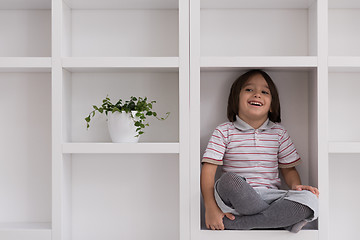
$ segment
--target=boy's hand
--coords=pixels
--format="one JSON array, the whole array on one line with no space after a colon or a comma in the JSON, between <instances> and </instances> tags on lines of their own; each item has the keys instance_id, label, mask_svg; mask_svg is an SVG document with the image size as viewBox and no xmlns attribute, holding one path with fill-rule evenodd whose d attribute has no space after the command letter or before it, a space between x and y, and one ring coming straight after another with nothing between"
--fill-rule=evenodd
<instances>
[{"instance_id":1,"label":"boy's hand","mask_svg":"<svg viewBox=\"0 0 360 240\"><path fill-rule=\"evenodd\" d=\"M230 213L224 213L218 208L216 209L212 209L206 210L205 215L205 220L206 226L208 229L215 230L224 230L223 217L225 216L231 220L233 220L236 218Z\"/></svg>"},{"instance_id":2,"label":"boy's hand","mask_svg":"<svg viewBox=\"0 0 360 240\"><path fill-rule=\"evenodd\" d=\"M316 188L311 186L303 185L296 185L292 187L292 190L295 190L299 191L303 190L307 190L313 193L314 194L318 197L319 197L319 190Z\"/></svg>"}]
</instances>

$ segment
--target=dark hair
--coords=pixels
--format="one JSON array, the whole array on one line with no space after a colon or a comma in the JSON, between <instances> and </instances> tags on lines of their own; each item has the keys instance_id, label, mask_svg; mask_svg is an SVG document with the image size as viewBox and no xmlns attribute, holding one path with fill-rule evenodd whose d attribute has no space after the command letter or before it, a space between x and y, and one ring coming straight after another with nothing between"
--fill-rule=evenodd
<instances>
[{"instance_id":1,"label":"dark hair","mask_svg":"<svg viewBox=\"0 0 360 240\"><path fill-rule=\"evenodd\" d=\"M235 80L231 88L228 100L227 115L230 122L236 121L236 116L238 115L239 107L239 95L241 90L244 85L249 79L251 77L258 74L262 75L269 87L272 98L271 103L270 110L268 114L270 121L280 123L281 119L280 102L278 92L276 86L269 75L263 71L258 69L254 69L256 70L251 70L245 73Z\"/></svg>"}]
</instances>

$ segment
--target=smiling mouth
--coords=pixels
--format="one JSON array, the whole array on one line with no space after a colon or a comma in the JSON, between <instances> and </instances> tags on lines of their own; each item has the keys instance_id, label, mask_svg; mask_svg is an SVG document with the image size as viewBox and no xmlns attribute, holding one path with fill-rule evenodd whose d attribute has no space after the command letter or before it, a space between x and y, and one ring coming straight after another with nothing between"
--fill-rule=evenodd
<instances>
[{"instance_id":1,"label":"smiling mouth","mask_svg":"<svg viewBox=\"0 0 360 240\"><path fill-rule=\"evenodd\" d=\"M247 103L251 104L249 105L256 106L263 106L263 104L259 102L251 101Z\"/></svg>"}]
</instances>

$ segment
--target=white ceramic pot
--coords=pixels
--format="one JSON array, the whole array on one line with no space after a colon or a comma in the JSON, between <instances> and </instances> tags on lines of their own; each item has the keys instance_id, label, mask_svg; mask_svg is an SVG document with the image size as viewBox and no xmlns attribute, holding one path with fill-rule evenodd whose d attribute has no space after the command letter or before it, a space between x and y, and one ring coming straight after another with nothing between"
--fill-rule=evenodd
<instances>
[{"instance_id":1,"label":"white ceramic pot","mask_svg":"<svg viewBox=\"0 0 360 240\"><path fill-rule=\"evenodd\" d=\"M108 128L112 142L121 143L134 143L138 142L139 138L140 137L134 137L139 134L136 131L137 126L134 126L134 121L131 117L130 113L121 112L113 112L115 113L108 112L107 118ZM137 111L132 111L133 116L135 116L136 112Z\"/></svg>"}]
</instances>

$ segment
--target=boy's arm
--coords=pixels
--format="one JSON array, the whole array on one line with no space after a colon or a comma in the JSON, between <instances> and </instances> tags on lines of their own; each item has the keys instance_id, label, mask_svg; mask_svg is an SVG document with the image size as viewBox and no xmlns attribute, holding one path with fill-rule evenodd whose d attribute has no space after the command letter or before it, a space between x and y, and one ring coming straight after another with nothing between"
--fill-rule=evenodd
<instances>
[{"instance_id":1,"label":"boy's arm","mask_svg":"<svg viewBox=\"0 0 360 240\"><path fill-rule=\"evenodd\" d=\"M281 170L281 172L287 185L288 185L290 189L295 190L301 191L302 190L306 190L310 191L316 195L319 196L319 191L317 188L310 186L305 185L301 185L301 182L300 177L295 167L290 167L292 168L280 168Z\"/></svg>"},{"instance_id":2,"label":"boy's arm","mask_svg":"<svg viewBox=\"0 0 360 240\"><path fill-rule=\"evenodd\" d=\"M222 220L225 215L230 219L234 220L234 216L230 213L224 214L217 205L214 195L214 191L215 175L217 169L217 165L212 164L204 162L202 167L201 176L201 189L204 201L205 207L205 217L206 227L213 230L224 230L223 220Z\"/></svg>"}]
</instances>

